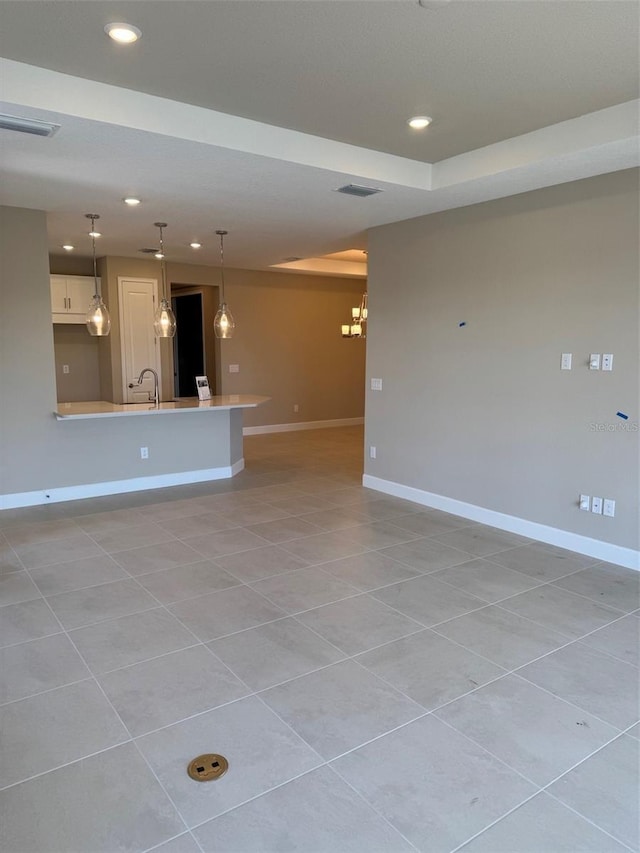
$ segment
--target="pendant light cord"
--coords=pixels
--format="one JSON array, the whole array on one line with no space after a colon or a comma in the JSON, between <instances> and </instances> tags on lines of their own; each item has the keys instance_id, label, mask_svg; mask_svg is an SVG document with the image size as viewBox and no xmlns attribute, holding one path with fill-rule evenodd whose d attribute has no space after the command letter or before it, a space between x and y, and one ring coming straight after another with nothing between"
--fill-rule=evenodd
<instances>
[{"instance_id":1,"label":"pendant light cord","mask_svg":"<svg viewBox=\"0 0 640 853\"><path fill-rule=\"evenodd\" d=\"M92 244L93 262L94 284L94 295L95 297L99 296L98 292L97 271L96 253L95 244L95 237L92 236ZM92 230L94 230L93 225L92 226Z\"/></svg>"},{"instance_id":2,"label":"pendant light cord","mask_svg":"<svg viewBox=\"0 0 640 853\"><path fill-rule=\"evenodd\" d=\"M96 256L95 239L95 219L98 218L97 215L87 215L91 220L92 251L93 263L94 285L94 297L99 297L100 295L98 288L97 265Z\"/></svg>"},{"instance_id":3,"label":"pendant light cord","mask_svg":"<svg viewBox=\"0 0 640 853\"><path fill-rule=\"evenodd\" d=\"M155 223L159 229L160 235L160 246L161 264L162 286L163 301L167 302L166 273L165 256L163 238L163 228L166 227L166 223Z\"/></svg>"},{"instance_id":4,"label":"pendant light cord","mask_svg":"<svg viewBox=\"0 0 640 853\"><path fill-rule=\"evenodd\" d=\"M225 291L224 268L224 250L223 243L224 237L228 232L223 230L219 230L215 232L220 236L220 256L221 278L221 297L220 302L223 306L225 303Z\"/></svg>"}]
</instances>

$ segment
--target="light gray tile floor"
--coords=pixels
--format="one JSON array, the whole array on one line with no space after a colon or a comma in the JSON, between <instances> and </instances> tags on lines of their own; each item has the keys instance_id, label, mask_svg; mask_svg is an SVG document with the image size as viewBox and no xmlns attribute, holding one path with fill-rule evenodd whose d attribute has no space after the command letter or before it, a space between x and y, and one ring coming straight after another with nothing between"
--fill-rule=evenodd
<instances>
[{"instance_id":1,"label":"light gray tile floor","mask_svg":"<svg viewBox=\"0 0 640 853\"><path fill-rule=\"evenodd\" d=\"M0 797L3 842L10 853L113 853L117 851L299 853L454 853L550 853L638 851L638 573L360 487L362 429L350 428L246 437L246 470L235 479L0 513L0 717L3 727ZM186 763L201 752L220 752L229 759L229 771L218 782L203 785L187 778Z\"/></svg>"}]
</instances>

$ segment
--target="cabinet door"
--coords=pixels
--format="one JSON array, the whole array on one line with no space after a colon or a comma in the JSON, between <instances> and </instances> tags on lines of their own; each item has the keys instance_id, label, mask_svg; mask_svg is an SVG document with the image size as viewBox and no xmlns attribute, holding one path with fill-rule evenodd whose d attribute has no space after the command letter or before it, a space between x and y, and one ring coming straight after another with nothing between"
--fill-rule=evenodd
<instances>
[{"instance_id":1,"label":"cabinet door","mask_svg":"<svg viewBox=\"0 0 640 853\"><path fill-rule=\"evenodd\" d=\"M78 276L66 278L67 294L67 309L69 313L75 316L70 322L79 318L83 322L91 304L92 298L94 294L94 281L92 277Z\"/></svg>"},{"instance_id":2,"label":"cabinet door","mask_svg":"<svg viewBox=\"0 0 640 853\"><path fill-rule=\"evenodd\" d=\"M53 275L50 278L51 303L52 313L56 314L62 313L66 313L67 309L66 277Z\"/></svg>"}]
</instances>

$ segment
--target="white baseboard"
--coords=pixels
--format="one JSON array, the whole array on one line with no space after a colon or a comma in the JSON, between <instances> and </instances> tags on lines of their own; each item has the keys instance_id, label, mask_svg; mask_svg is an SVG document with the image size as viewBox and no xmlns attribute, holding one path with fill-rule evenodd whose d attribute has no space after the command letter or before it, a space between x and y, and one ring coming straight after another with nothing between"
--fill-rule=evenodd
<instances>
[{"instance_id":1,"label":"white baseboard","mask_svg":"<svg viewBox=\"0 0 640 853\"><path fill-rule=\"evenodd\" d=\"M616 545L499 512L451 498L365 474L362 480L363 486L426 506L444 511L507 531L625 567L640 571L640 551Z\"/></svg>"},{"instance_id":2,"label":"white baseboard","mask_svg":"<svg viewBox=\"0 0 640 853\"><path fill-rule=\"evenodd\" d=\"M134 478L122 480L63 487L19 493L0 495L0 510L33 506L132 492L231 478L244 469L246 461L242 458L230 466Z\"/></svg>"},{"instance_id":3,"label":"white baseboard","mask_svg":"<svg viewBox=\"0 0 640 853\"><path fill-rule=\"evenodd\" d=\"M357 425L361 425L365 422L363 417L341 419L277 424L249 427L243 427L243 435L251 435L292 431L308 430Z\"/></svg>"}]
</instances>

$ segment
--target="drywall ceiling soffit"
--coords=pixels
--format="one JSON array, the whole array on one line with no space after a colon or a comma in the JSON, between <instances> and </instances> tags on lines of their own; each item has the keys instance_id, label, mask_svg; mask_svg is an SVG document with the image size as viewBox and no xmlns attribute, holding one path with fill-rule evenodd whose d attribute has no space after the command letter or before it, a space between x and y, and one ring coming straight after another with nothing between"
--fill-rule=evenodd
<instances>
[{"instance_id":1,"label":"drywall ceiling soffit","mask_svg":"<svg viewBox=\"0 0 640 853\"><path fill-rule=\"evenodd\" d=\"M638 33L640 8L636 0L480 0L458 0L424 9L414 0L337 1L247 0L232 2L173 0L121 0L5 2L0 3L0 55L20 62L292 130L422 162L436 162L638 98ZM132 49L116 45L104 36L103 26L115 18L139 25L143 37ZM435 119L428 133L413 133L405 123L409 116L426 113Z\"/></svg>"},{"instance_id":2,"label":"drywall ceiling soffit","mask_svg":"<svg viewBox=\"0 0 640 853\"><path fill-rule=\"evenodd\" d=\"M2 59L0 69L4 112L49 119L62 125L55 136L47 140L6 132L2 134L3 181L0 203L48 210L51 250L69 240L76 244L84 232L78 219L87 210L98 210L103 217L105 237L100 244L101 253L134 257L139 247L153 245L153 221L168 221L167 244L170 259L208 264L218 261L214 229L224 227L231 232L225 246L230 265L264 269L292 256L314 257L360 245L369 227L638 165L638 102L621 104L431 164L303 133ZM355 199L333 192L346 183L369 184L384 191L367 199ZM134 211L124 211L121 198L130 193L141 196L145 203ZM194 238L205 244L196 256L187 246Z\"/></svg>"}]
</instances>

